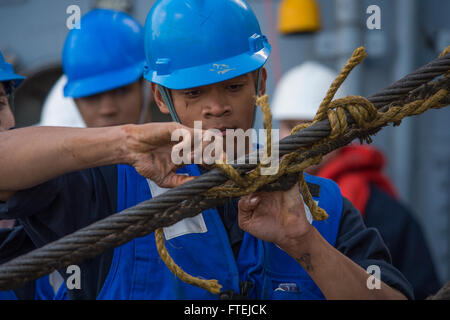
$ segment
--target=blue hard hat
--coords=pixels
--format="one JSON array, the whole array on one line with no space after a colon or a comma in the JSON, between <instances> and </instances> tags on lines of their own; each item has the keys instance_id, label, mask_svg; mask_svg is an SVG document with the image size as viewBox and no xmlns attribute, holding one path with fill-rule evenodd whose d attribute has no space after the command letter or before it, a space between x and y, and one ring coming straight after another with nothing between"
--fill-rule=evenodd
<instances>
[{"instance_id":1,"label":"blue hard hat","mask_svg":"<svg viewBox=\"0 0 450 320\"><path fill-rule=\"evenodd\" d=\"M135 82L142 76L145 60L143 32L143 27L137 20L125 13L118 11L106 9L95 9L82 17L80 23L80 29L73 29L69 32L64 45L62 62L64 72L68 79L67 83L64 88L64 95L75 98L88 96L107 91Z\"/></svg>"},{"instance_id":2,"label":"blue hard hat","mask_svg":"<svg viewBox=\"0 0 450 320\"><path fill-rule=\"evenodd\" d=\"M170 89L184 89L221 82L250 72L261 68L267 61L271 48L266 37L262 35L258 21L248 3L244 0L158 0L152 8L147 17L145 25L145 46L146 62L144 77L150 81Z\"/></svg>"},{"instance_id":3,"label":"blue hard hat","mask_svg":"<svg viewBox=\"0 0 450 320\"><path fill-rule=\"evenodd\" d=\"M25 78L26 77L16 74L11 64L6 62L1 52L0 53L0 82L12 82L14 86L15 87L19 86L21 83Z\"/></svg>"}]
</instances>

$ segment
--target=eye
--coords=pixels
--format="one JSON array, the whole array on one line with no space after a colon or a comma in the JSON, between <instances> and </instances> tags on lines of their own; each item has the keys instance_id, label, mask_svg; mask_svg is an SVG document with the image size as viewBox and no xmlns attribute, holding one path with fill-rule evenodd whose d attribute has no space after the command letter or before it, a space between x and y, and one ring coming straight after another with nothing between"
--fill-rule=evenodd
<instances>
[{"instance_id":1,"label":"eye","mask_svg":"<svg viewBox=\"0 0 450 320\"><path fill-rule=\"evenodd\" d=\"M232 92L236 92L240 90L245 85L241 83L234 83L229 85L228 84L227 89L230 90Z\"/></svg>"},{"instance_id":2,"label":"eye","mask_svg":"<svg viewBox=\"0 0 450 320\"><path fill-rule=\"evenodd\" d=\"M120 87L114 90L114 94L117 95L124 95L128 94L131 89L130 86L123 86L121 87Z\"/></svg>"},{"instance_id":3,"label":"eye","mask_svg":"<svg viewBox=\"0 0 450 320\"><path fill-rule=\"evenodd\" d=\"M99 99L100 101L101 94L95 94L93 95L87 96L80 98L79 97L80 101L83 101L87 103L94 104L98 103Z\"/></svg>"},{"instance_id":4,"label":"eye","mask_svg":"<svg viewBox=\"0 0 450 320\"><path fill-rule=\"evenodd\" d=\"M191 98L195 98L199 96L200 96L201 92L201 90L195 89L197 90L192 90L184 91L183 93L185 97Z\"/></svg>"}]
</instances>

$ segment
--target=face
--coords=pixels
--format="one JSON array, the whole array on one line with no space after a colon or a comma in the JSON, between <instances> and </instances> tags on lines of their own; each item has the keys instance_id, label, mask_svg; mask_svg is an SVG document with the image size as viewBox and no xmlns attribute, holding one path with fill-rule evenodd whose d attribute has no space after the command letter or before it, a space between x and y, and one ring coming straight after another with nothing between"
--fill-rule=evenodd
<instances>
[{"instance_id":1,"label":"face","mask_svg":"<svg viewBox=\"0 0 450 320\"><path fill-rule=\"evenodd\" d=\"M102 93L86 97L75 99L75 102L85 122L88 127L101 127L128 124L135 124L139 123L142 105L142 83L140 80L135 83Z\"/></svg>"},{"instance_id":2,"label":"face","mask_svg":"<svg viewBox=\"0 0 450 320\"><path fill-rule=\"evenodd\" d=\"M4 131L9 129L15 126L15 122L14 117L9 104L8 96L6 92L6 89L3 83L0 83L0 131Z\"/></svg>"},{"instance_id":3,"label":"face","mask_svg":"<svg viewBox=\"0 0 450 320\"><path fill-rule=\"evenodd\" d=\"M223 132L227 129L241 129L245 131L252 127L255 102L257 72L253 72L222 82L200 87L181 90L171 90L172 97L175 109L182 124L189 127L194 127L194 121L202 121L202 128L205 130L214 128ZM169 111L157 89L157 85L152 84L153 95L159 108L162 113L169 114ZM260 90L261 95L265 93L265 89L267 74L266 70L263 68L261 77Z\"/></svg>"}]
</instances>

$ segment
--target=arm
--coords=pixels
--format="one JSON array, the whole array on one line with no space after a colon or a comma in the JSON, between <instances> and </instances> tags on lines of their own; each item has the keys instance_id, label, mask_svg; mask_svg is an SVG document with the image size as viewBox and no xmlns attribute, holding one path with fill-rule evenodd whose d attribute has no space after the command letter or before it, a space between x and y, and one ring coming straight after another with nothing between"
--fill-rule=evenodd
<instances>
[{"instance_id":1,"label":"arm","mask_svg":"<svg viewBox=\"0 0 450 320\"><path fill-rule=\"evenodd\" d=\"M328 299L405 299L405 296L396 290L388 286L381 281L381 290L368 290L367 285L368 273L358 265L329 244L313 226L309 233L300 238L293 240L290 244L284 245L284 250L298 261L308 273Z\"/></svg>"},{"instance_id":2,"label":"arm","mask_svg":"<svg viewBox=\"0 0 450 320\"><path fill-rule=\"evenodd\" d=\"M122 163L134 166L139 173L153 180L162 186L172 187L182 183L191 178L184 176L179 176L174 173L175 167L170 159L172 146L176 143L171 141L171 134L174 130L182 128L191 132L191 130L177 123L152 123L141 125L128 125L113 127L81 129L77 128L47 127L33 127L8 131L0 133L0 195L3 201L7 200L12 192L29 188L66 173L99 166Z\"/></svg>"},{"instance_id":3,"label":"arm","mask_svg":"<svg viewBox=\"0 0 450 320\"><path fill-rule=\"evenodd\" d=\"M306 219L303 203L298 192L298 188L295 186L287 192L258 193L242 198L239 204L239 223L242 229L265 241L273 242L295 259L308 273L323 293L327 299L406 299L403 294L381 282L381 290L369 290L366 285L369 274L361 267L328 243L312 225Z\"/></svg>"}]
</instances>

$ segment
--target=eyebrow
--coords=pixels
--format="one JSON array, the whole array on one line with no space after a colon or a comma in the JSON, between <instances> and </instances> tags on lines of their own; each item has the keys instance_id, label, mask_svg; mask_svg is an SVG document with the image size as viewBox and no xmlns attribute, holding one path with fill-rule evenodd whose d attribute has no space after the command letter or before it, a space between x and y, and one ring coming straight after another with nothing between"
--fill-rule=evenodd
<instances>
[{"instance_id":1,"label":"eyebrow","mask_svg":"<svg viewBox=\"0 0 450 320\"><path fill-rule=\"evenodd\" d=\"M246 74L230 79L219 82L220 83L227 84L231 83L235 81L248 81L248 76L246 76ZM183 89L176 89L173 91L178 92L182 92L180 93L186 92L200 90L205 87L210 86L208 85L205 85L201 86Z\"/></svg>"},{"instance_id":2,"label":"eyebrow","mask_svg":"<svg viewBox=\"0 0 450 320\"><path fill-rule=\"evenodd\" d=\"M248 78L247 74L246 74L230 79L224 81L225 83L228 82L239 81L248 80L249 76Z\"/></svg>"}]
</instances>

